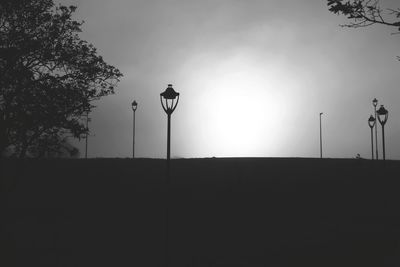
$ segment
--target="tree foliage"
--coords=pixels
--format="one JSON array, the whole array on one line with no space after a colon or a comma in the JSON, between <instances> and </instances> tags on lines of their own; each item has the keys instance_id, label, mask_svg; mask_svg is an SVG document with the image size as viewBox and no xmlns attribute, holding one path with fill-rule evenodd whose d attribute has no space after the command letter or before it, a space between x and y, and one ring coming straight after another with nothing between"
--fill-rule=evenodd
<instances>
[{"instance_id":1,"label":"tree foliage","mask_svg":"<svg viewBox=\"0 0 400 267\"><path fill-rule=\"evenodd\" d=\"M351 0L353 1L345 0L328 0L329 11L330 11L336 14L341 14L346 16L351 22L342 26L350 27L354 28L365 27L375 24L381 24L389 26L396 27L397 31L400 32L400 9L382 9L379 4L379 0Z\"/></svg>"},{"instance_id":2,"label":"tree foliage","mask_svg":"<svg viewBox=\"0 0 400 267\"><path fill-rule=\"evenodd\" d=\"M23 157L31 147L45 146L50 143L54 145L68 133L75 137L80 137L88 131L82 122L81 117L95 107L90 102L104 96L114 93L114 86L122 76L119 70L105 62L102 57L98 55L95 46L81 39L79 35L83 23L71 19L76 7L72 6L55 5L53 0L0 0L0 7L0 152L11 146Z\"/></svg>"}]
</instances>

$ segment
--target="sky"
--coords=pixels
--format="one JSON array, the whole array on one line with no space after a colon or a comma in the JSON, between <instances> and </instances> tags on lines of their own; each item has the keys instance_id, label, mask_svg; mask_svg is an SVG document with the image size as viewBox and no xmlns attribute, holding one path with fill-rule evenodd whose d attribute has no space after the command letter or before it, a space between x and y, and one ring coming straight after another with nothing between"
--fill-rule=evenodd
<instances>
[{"instance_id":1,"label":"sky","mask_svg":"<svg viewBox=\"0 0 400 267\"><path fill-rule=\"evenodd\" d=\"M371 158L370 130L367 120L373 112L372 99L376 98L389 112L389 118L385 127L386 159L400 159L400 104L399 72L400 64L398 60L400 35L393 35L394 28L375 26L359 29L342 28L338 25L348 22L344 17L329 13L326 0L112 0L60 0L65 5L73 4L78 7L73 19L85 21L81 37L94 45L106 62L118 68L124 75L114 94L95 102L96 108L92 113L90 125L91 135L88 140L88 157L132 157L133 112L130 105L133 100L137 100L135 147L135 157L162 158L166 157L167 135L167 117L161 106L159 95L170 83L180 95L180 102L172 115L171 158L221 157L319 157L319 113L323 111L322 124L323 156L331 158L354 158L358 153L365 158ZM381 0L381 6L396 7L396 0ZM381 127L378 127L379 156L382 156ZM84 157L85 142L74 140Z\"/></svg>"}]
</instances>

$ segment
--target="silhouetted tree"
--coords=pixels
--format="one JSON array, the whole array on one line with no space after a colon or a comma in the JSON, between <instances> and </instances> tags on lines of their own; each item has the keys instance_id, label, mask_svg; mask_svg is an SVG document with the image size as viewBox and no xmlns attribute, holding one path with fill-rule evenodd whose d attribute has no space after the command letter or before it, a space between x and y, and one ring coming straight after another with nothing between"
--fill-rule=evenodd
<instances>
[{"instance_id":1,"label":"silhouetted tree","mask_svg":"<svg viewBox=\"0 0 400 267\"><path fill-rule=\"evenodd\" d=\"M98 55L95 47L79 37L82 23L71 19L76 7L72 6L55 5L53 0L0 0L0 7L0 152L11 145L20 157L24 157L30 148L46 146L54 147L57 142L61 142L63 136L68 133L78 138L87 132L81 117L94 107L90 102L104 96L114 93L114 86L122 76L119 70L109 65Z\"/></svg>"},{"instance_id":2,"label":"silhouetted tree","mask_svg":"<svg viewBox=\"0 0 400 267\"><path fill-rule=\"evenodd\" d=\"M78 158L80 154L79 150L68 142L67 137L63 136L51 135L48 136L44 135L39 138L33 145L29 147L27 153L30 157L41 158Z\"/></svg>"},{"instance_id":3,"label":"silhouetted tree","mask_svg":"<svg viewBox=\"0 0 400 267\"><path fill-rule=\"evenodd\" d=\"M330 11L336 14L341 14L345 15L348 19L352 20L349 24L341 25L343 26L350 27L354 28L365 27L375 24L381 24L389 26L396 27L396 30L400 32L400 9L395 10L393 9L387 9L383 10L379 5L379 0L351 0L353 1L345 0L328 0L329 11Z\"/></svg>"},{"instance_id":4,"label":"silhouetted tree","mask_svg":"<svg viewBox=\"0 0 400 267\"><path fill-rule=\"evenodd\" d=\"M80 158L80 153L79 149L72 145L68 140L68 136L47 135L43 135L39 138L27 149L26 154L27 157L36 158ZM19 152L16 147L11 145L6 148L3 152L3 157L20 157Z\"/></svg>"}]
</instances>

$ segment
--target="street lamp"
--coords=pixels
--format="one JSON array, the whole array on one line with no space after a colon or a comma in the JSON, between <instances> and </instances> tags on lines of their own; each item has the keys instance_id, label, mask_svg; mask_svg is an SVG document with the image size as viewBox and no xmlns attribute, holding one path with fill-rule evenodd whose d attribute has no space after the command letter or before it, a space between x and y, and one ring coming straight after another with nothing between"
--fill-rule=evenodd
<instances>
[{"instance_id":1,"label":"street lamp","mask_svg":"<svg viewBox=\"0 0 400 267\"><path fill-rule=\"evenodd\" d=\"M371 115L368 120L368 124L371 130L371 152L372 158L370 159L374 160L374 155L373 138L373 129L375 125L376 121L374 117L374 116Z\"/></svg>"},{"instance_id":2,"label":"street lamp","mask_svg":"<svg viewBox=\"0 0 400 267\"><path fill-rule=\"evenodd\" d=\"M167 182L168 184L168 180L170 168L170 143L171 121L171 115L176 108L179 101L179 93L175 91L172 87L172 84L168 84L167 88L164 92L160 94L160 98L161 104L163 109L167 115L168 120L167 135Z\"/></svg>"},{"instance_id":3,"label":"street lamp","mask_svg":"<svg viewBox=\"0 0 400 267\"><path fill-rule=\"evenodd\" d=\"M387 121L388 117L388 112L384 107L382 104L377 112L378 116L378 119L382 127L382 133L383 151L383 160L385 160L385 141L384 130L384 126Z\"/></svg>"},{"instance_id":4,"label":"street lamp","mask_svg":"<svg viewBox=\"0 0 400 267\"><path fill-rule=\"evenodd\" d=\"M376 123L375 124L375 142L376 156L376 160L380 159L378 157L378 140L377 127L377 123ZM376 109L378 102L378 101L375 97L372 102L374 107L375 114L373 115L375 115L374 120L375 118L375 123L376 121L377 119L377 107Z\"/></svg>"},{"instance_id":5,"label":"street lamp","mask_svg":"<svg viewBox=\"0 0 400 267\"><path fill-rule=\"evenodd\" d=\"M132 157L134 160L135 156L135 114L138 104L135 100L134 100L131 105L132 105L133 115L133 133L132 150Z\"/></svg>"},{"instance_id":6,"label":"street lamp","mask_svg":"<svg viewBox=\"0 0 400 267\"><path fill-rule=\"evenodd\" d=\"M160 94L160 98L161 104L163 109L167 115L168 120L167 135L167 170L166 183L168 187L169 182L170 172L170 143L171 121L171 115L176 108L179 101L179 93L172 88L172 84L168 84L167 88L164 92ZM168 247L169 241L169 209L168 211L169 203L169 193L167 187L166 213L166 266L169 267L169 245Z\"/></svg>"},{"instance_id":7,"label":"street lamp","mask_svg":"<svg viewBox=\"0 0 400 267\"><path fill-rule=\"evenodd\" d=\"M323 114L322 111L319 115L320 119L320 158L322 158L322 120L321 118Z\"/></svg>"}]
</instances>

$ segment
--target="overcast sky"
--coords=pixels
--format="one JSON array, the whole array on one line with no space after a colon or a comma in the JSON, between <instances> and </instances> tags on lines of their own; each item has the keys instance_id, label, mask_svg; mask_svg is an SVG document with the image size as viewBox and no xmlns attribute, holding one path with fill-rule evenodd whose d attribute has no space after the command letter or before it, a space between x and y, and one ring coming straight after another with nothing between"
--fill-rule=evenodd
<instances>
[{"instance_id":1,"label":"overcast sky","mask_svg":"<svg viewBox=\"0 0 400 267\"><path fill-rule=\"evenodd\" d=\"M400 62L395 58L399 54L400 35L391 35L396 30L382 25L359 29L339 28L347 19L329 12L325 0L112 0L66 0L61 3L78 5L74 19L85 21L81 37L96 46L100 55L110 64L119 68L124 75L114 94L96 102L97 107L91 115L89 146L89 157L130 157L132 153L132 117L131 102L135 99L139 105L136 114L136 157L164 158L166 153L166 134L167 118L160 104L159 95L170 82L181 95L180 103L172 116L172 157L252 157L319 157L319 113L323 112L322 120L323 134L323 152L325 157L354 157L357 153L366 158L370 158L370 132L367 121L373 110L372 99L376 97L390 112L386 128L386 158L400 159L400 87ZM381 1L382 6L396 7L396 1ZM77 144L84 156L84 141ZM379 151L381 156L381 128L379 128Z\"/></svg>"}]
</instances>

